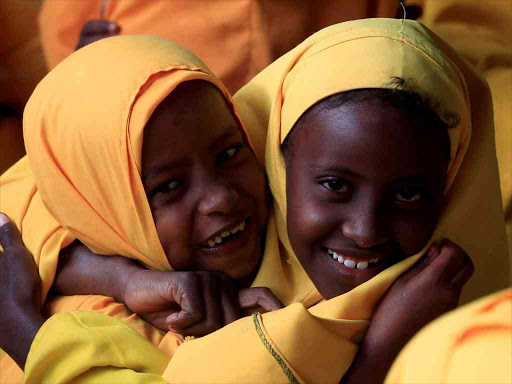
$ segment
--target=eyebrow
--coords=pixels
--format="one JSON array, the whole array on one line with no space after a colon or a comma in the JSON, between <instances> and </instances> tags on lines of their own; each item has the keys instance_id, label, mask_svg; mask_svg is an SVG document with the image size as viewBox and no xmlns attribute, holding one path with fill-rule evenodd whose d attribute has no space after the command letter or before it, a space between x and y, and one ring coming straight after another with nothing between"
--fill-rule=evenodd
<instances>
[{"instance_id":1,"label":"eyebrow","mask_svg":"<svg viewBox=\"0 0 512 384\"><path fill-rule=\"evenodd\" d=\"M359 177L360 175L353 171L348 168L342 167L342 166L327 164L325 165L309 164L309 168L310 168L317 171L328 172L343 173L348 175L353 176Z\"/></svg>"},{"instance_id":2,"label":"eyebrow","mask_svg":"<svg viewBox=\"0 0 512 384\"><path fill-rule=\"evenodd\" d=\"M238 136L239 133L240 135L242 140L244 141L244 136L241 128L236 125L229 125L225 128L229 130L230 131L223 134L216 140L210 145L209 149L211 150L217 148L219 145L221 143L232 137Z\"/></svg>"},{"instance_id":3,"label":"eyebrow","mask_svg":"<svg viewBox=\"0 0 512 384\"><path fill-rule=\"evenodd\" d=\"M149 170L146 174L141 177L143 185L144 185L162 173L171 169L179 166L185 162L175 161L170 161L172 162L163 163L155 165L149 169Z\"/></svg>"}]
</instances>

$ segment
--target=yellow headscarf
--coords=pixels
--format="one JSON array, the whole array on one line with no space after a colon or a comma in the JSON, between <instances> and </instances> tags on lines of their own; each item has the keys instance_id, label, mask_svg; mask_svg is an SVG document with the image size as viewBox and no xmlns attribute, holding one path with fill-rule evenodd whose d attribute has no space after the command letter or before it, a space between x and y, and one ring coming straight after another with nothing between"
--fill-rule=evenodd
<instances>
[{"instance_id":1,"label":"yellow headscarf","mask_svg":"<svg viewBox=\"0 0 512 384\"><path fill-rule=\"evenodd\" d=\"M448 237L463 247L474 261L476 271L465 290L463 302L506 287L509 279L507 255L494 144L491 97L486 83L453 49L420 23L407 20L381 19L364 19L339 24L320 31L268 67L235 95L235 101L248 131L257 131L258 127L268 127L266 142L266 166L270 185L275 201L274 213L278 224L279 237L286 249L291 249L286 232L286 181L284 160L280 146L295 123L308 108L328 96L349 90L365 88L392 88L392 77L413 79L418 91L440 103L436 111L442 119L447 113L456 113L460 118L460 124L448 130L451 146L451 160L449 165L444 209L431 241ZM255 148L263 147L263 140L254 140ZM290 263L299 264L292 255Z\"/></svg>"},{"instance_id":2,"label":"yellow headscarf","mask_svg":"<svg viewBox=\"0 0 512 384\"><path fill-rule=\"evenodd\" d=\"M228 103L232 106L231 98L222 84L197 57L179 45L160 38L145 36L123 36L104 40L81 49L60 64L41 81L28 102L24 116L24 136L28 155L1 177L1 209L14 220L22 232L24 242L37 260L45 296L53 281L60 249L77 238L95 252L102 254L118 254L139 260L152 269L171 269L158 237L150 209L140 177L142 140L144 126L159 103L181 82L193 80L207 80L221 91Z\"/></svg>"}]
</instances>

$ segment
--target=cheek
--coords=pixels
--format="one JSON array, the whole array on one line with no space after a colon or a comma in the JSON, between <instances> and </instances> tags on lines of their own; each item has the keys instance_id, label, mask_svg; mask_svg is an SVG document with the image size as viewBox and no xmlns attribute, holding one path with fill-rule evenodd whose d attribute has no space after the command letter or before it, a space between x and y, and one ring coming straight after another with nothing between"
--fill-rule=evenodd
<instances>
[{"instance_id":1,"label":"cheek","mask_svg":"<svg viewBox=\"0 0 512 384\"><path fill-rule=\"evenodd\" d=\"M310 251L332 231L333 227L329 216L323 207L313 199L300 192L301 188L296 185L291 185L287 190L287 226L289 239L294 250L299 259L304 260L313 253Z\"/></svg>"},{"instance_id":2,"label":"cheek","mask_svg":"<svg viewBox=\"0 0 512 384\"><path fill-rule=\"evenodd\" d=\"M267 182L264 170L254 158L243 167L240 167L232 176L233 183L237 185L237 189L246 197L253 201L257 212L258 217L257 219L261 231L266 224L268 218L270 206L270 194L267 188Z\"/></svg>"},{"instance_id":3,"label":"cheek","mask_svg":"<svg viewBox=\"0 0 512 384\"><path fill-rule=\"evenodd\" d=\"M397 216L393 221L393 227L394 237L404 255L409 256L416 254L422 249L431 237L436 225L438 215L436 209L431 209L421 214L410 216Z\"/></svg>"},{"instance_id":4,"label":"cheek","mask_svg":"<svg viewBox=\"0 0 512 384\"><path fill-rule=\"evenodd\" d=\"M185 213L184 204L180 208L174 207L162 207L153 211L153 216L158 236L171 266L176 270L183 270L192 268L192 262L191 251L188 246L191 243L190 238L191 229L189 224L191 216Z\"/></svg>"}]
</instances>

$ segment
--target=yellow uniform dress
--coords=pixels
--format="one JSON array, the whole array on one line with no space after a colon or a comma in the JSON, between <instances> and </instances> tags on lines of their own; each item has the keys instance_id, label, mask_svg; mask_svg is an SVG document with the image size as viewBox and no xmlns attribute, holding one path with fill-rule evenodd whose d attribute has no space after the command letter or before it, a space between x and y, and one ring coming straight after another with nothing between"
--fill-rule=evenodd
<instances>
[{"instance_id":1,"label":"yellow uniform dress","mask_svg":"<svg viewBox=\"0 0 512 384\"><path fill-rule=\"evenodd\" d=\"M131 332L119 321L94 313L80 311L53 316L40 330L29 354L26 369L26 382L155 382L156 374L161 381L186 383L211 382L221 383L314 382L337 383L351 363L367 327L375 305L395 279L418 259L422 253L410 257L342 296L311 306L318 298L292 252L286 234L284 167L280 144L295 122L308 107L327 96L351 89L386 86L391 76L414 77L423 92L439 101L440 115L445 111L456 112L460 117L460 124L449 131L452 149L445 205L432 240L448 237L460 244L474 259L477 271L465 294L466 301L507 285L508 279L508 261L494 144L491 97L485 81L445 43L418 22L386 19L373 19L343 23L320 31L270 66L239 92L236 97L237 106L258 156L263 159L264 135L268 128L265 159L270 184L275 200L263 262L254 286L264 282L290 305L282 310L244 318L208 336L181 344L163 368L161 352L138 333ZM101 52L103 65L116 67L117 60L124 58L119 50L112 58L112 39L86 47L79 56L72 55L70 60L87 61L89 55ZM51 78L41 85L33 100L51 103L52 98L45 97L47 88L54 85ZM73 70L75 62L66 60L53 72L56 77ZM97 251L99 246L78 230L85 243ZM136 148L140 135L130 135L131 146ZM146 351L134 362L132 349ZM139 127L140 120L131 118L128 127ZM484 158L486 166L479 166Z\"/></svg>"},{"instance_id":2,"label":"yellow uniform dress","mask_svg":"<svg viewBox=\"0 0 512 384\"><path fill-rule=\"evenodd\" d=\"M424 0L423 5L423 14L421 21L455 48L477 68L484 76L489 84L493 98L496 145L502 195L509 245L509 252L512 260L512 117L511 113L512 107L512 2L499 0L462 1L454 0Z\"/></svg>"},{"instance_id":3,"label":"yellow uniform dress","mask_svg":"<svg viewBox=\"0 0 512 384\"><path fill-rule=\"evenodd\" d=\"M386 383L393 384L462 383L467 384L494 383L507 384L512 382L512 289L508 288L464 306L443 316L430 324L417 334L402 351L392 367L386 379Z\"/></svg>"},{"instance_id":4,"label":"yellow uniform dress","mask_svg":"<svg viewBox=\"0 0 512 384\"><path fill-rule=\"evenodd\" d=\"M223 82L230 92L235 92L244 85L255 75L276 59L293 48L316 31L333 24L354 19L369 17L394 17L399 4L393 0L360 0L356 1L322 0L302 0L298 2L286 0L171 0L153 0L149 1L131 0L46 0L43 5L39 21L41 40L48 65L51 69L76 49L82 27L89 19L99 19L101 15L107 20L118 23L121 35L138 34L156 35L177 42L198 55Z\"/></svg>"}]
</instances>

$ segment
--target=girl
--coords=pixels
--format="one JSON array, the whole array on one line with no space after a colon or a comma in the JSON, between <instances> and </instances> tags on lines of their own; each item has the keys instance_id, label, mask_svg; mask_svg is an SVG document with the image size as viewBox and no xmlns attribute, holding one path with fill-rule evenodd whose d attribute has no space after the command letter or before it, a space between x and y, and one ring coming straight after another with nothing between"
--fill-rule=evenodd
<instances>
[{"instance_id":1,"label":"girl","mask_svg":"<svg viewBox=\"0 0 512 384\"><path fill-rule=\"evenodd\" d=\"M348 292L306 310L304 304L293 304L282 310L242 319L206 337L182 344L176 351L162 377L169 382L336 382L345 374L343 381L355 380L373 373L380 377L404 340L397 338L396 330L404 330L407 338L433 316L453 306L468 275L466 263L451 252L432 252L425 260L400 278L376 308L378 302L397 277L418 261L422 241L424 249L433 239L448 235L461 239L471 252L487 249L487 256L494 250L493 261L500 266L495 272L498 280L506 259L503 225L495 197L498 192L492 136L489 94L484 82L448 47L429 31L417 23L393 20L361 20L332 27L320 32L274 63L237 95L240 111L247 121L249 129L269 125L266 159L271 188L276 199L273 211L283 250L292 250L286 232L286 215L301 214L286 208L285 160L280 146L293 126L310 107L329 96L353 89L374 88L392 88L388 81L394 76L417 79L422 92L441 101L441 107L458 114L460 122L450 133L450 161L444 164L446 151L438 150L435 160L439 178L437 190L447 190L432 238L432 224L419 227L421 236L410 246L394 246L376 258L381 259L399 249L405 255L416 254L386 269L369 280L350 277L353 288ZM104 381L117 381L115 369L93 368L96 360L138 377L135 370L157 374L162 367L151 367L151 359L137 362L137 368L130 359L114 360L109 351L114 345L121 356L136 345L143 346L148 354L147 343L111 319L88 313L55 316L43 326L34 343L27 364L27 376L36 381L65 379L55 370L49 370L37 363L64 345L70 346L85 343L91 327L97 330L108 325L113 337L105 338L91 351L67 355L68 361L59 361L58 365L66 368L66 377L77 377L78 373L89 372ZM422 141L429 125L424 125L418 134L408 125L399 132L414 132L405 139L414 143ZM316 248L323 248L325 260L334 260L329 252L343 251L338 245L327 244L305 249L305 254ZM284 274L300 265L291 255L286 269L273 260L274 269ZM348 371L373 313L373 319L354 367ZM66 333L57 344L50 335L65 325ZM489 195L475 196L472 185L485 186ZM390 132L379 112L371 116L370 121L380 118L379 129ZM411 199L410 191L397 188L392 196L405 194ZM438 130L432 140L443 142L442 130ZM491 165L484 170L474 164L484 160ZM405 124L400 114L393 111L392 119ZM388 243L387 236L383 236L371 246ZM483 234L478 230L483 222L491 232ZM360 357L370 363L364 370L358 362ZM478 209L467 210L468 205L479 201ZM370 164L383 156L377 152L370 159ZM469 142L470 133L477 137L476 142ZM344 254L346 258L355 262L356 256ZM392 145L396 149L398 138L393 136ZM385 175L393 176L397 171L396 167ZM411 304L423 306L411 312ZM283 290L278 282L269 286ZM361 110L351 114L361 119ZM310 276L315 273L305 262ZM255 148L261 148L261 142L255 142ZM427 222L436 222L434 214ZM355 205L360 210L369 206ZM477 262L483 255L477 252ZM367 239L358 244L364 247ZM447 173L439 173L444 166ZM478 226L470 226L474 219ZM360 228L373 228L362 224Z\"/></svg>"},{"instance_id":2,"label":"girl","mask_svg":"<svg viewBox=\"0 0 512 384\"><path fill-rule=\"evenodd\" d=\"M117 254L135 259L154 269L175 269L191 271L174 277L174 285L167 284L185 311L164 309L176 328L192 326L190 333L198 333L198 320L206 322L207 328L217 328L240 317L238 288L250 285L261 261L268 211L264 172L256 159L227 92L222 85L197 58L181 47L161 39L150 37L122 37L81 50L45 78L32 97L25 114L26 142L28 155L2 177L2 206L22 230L25 243L33 254L43 281L42 298L44 302L54 277L60 250L76 238L101 254ZM171 353L183 339L181 335L163 332L151 326L111 299L99 296L56 297L45 304L45 311L49 314L77 309L89 309L121 318L152 342ZM250 293L241 298L242 307L262 304L271 310L282 306L267 290L254 295ZM21 373L8 358L2 360L2 377L13 383ZM256 296L271 298L265 304ZM234 286L231 279L238 281L239 286ZM203 270L219 272L207 274Z\"/></svg>"}]
</instances>

